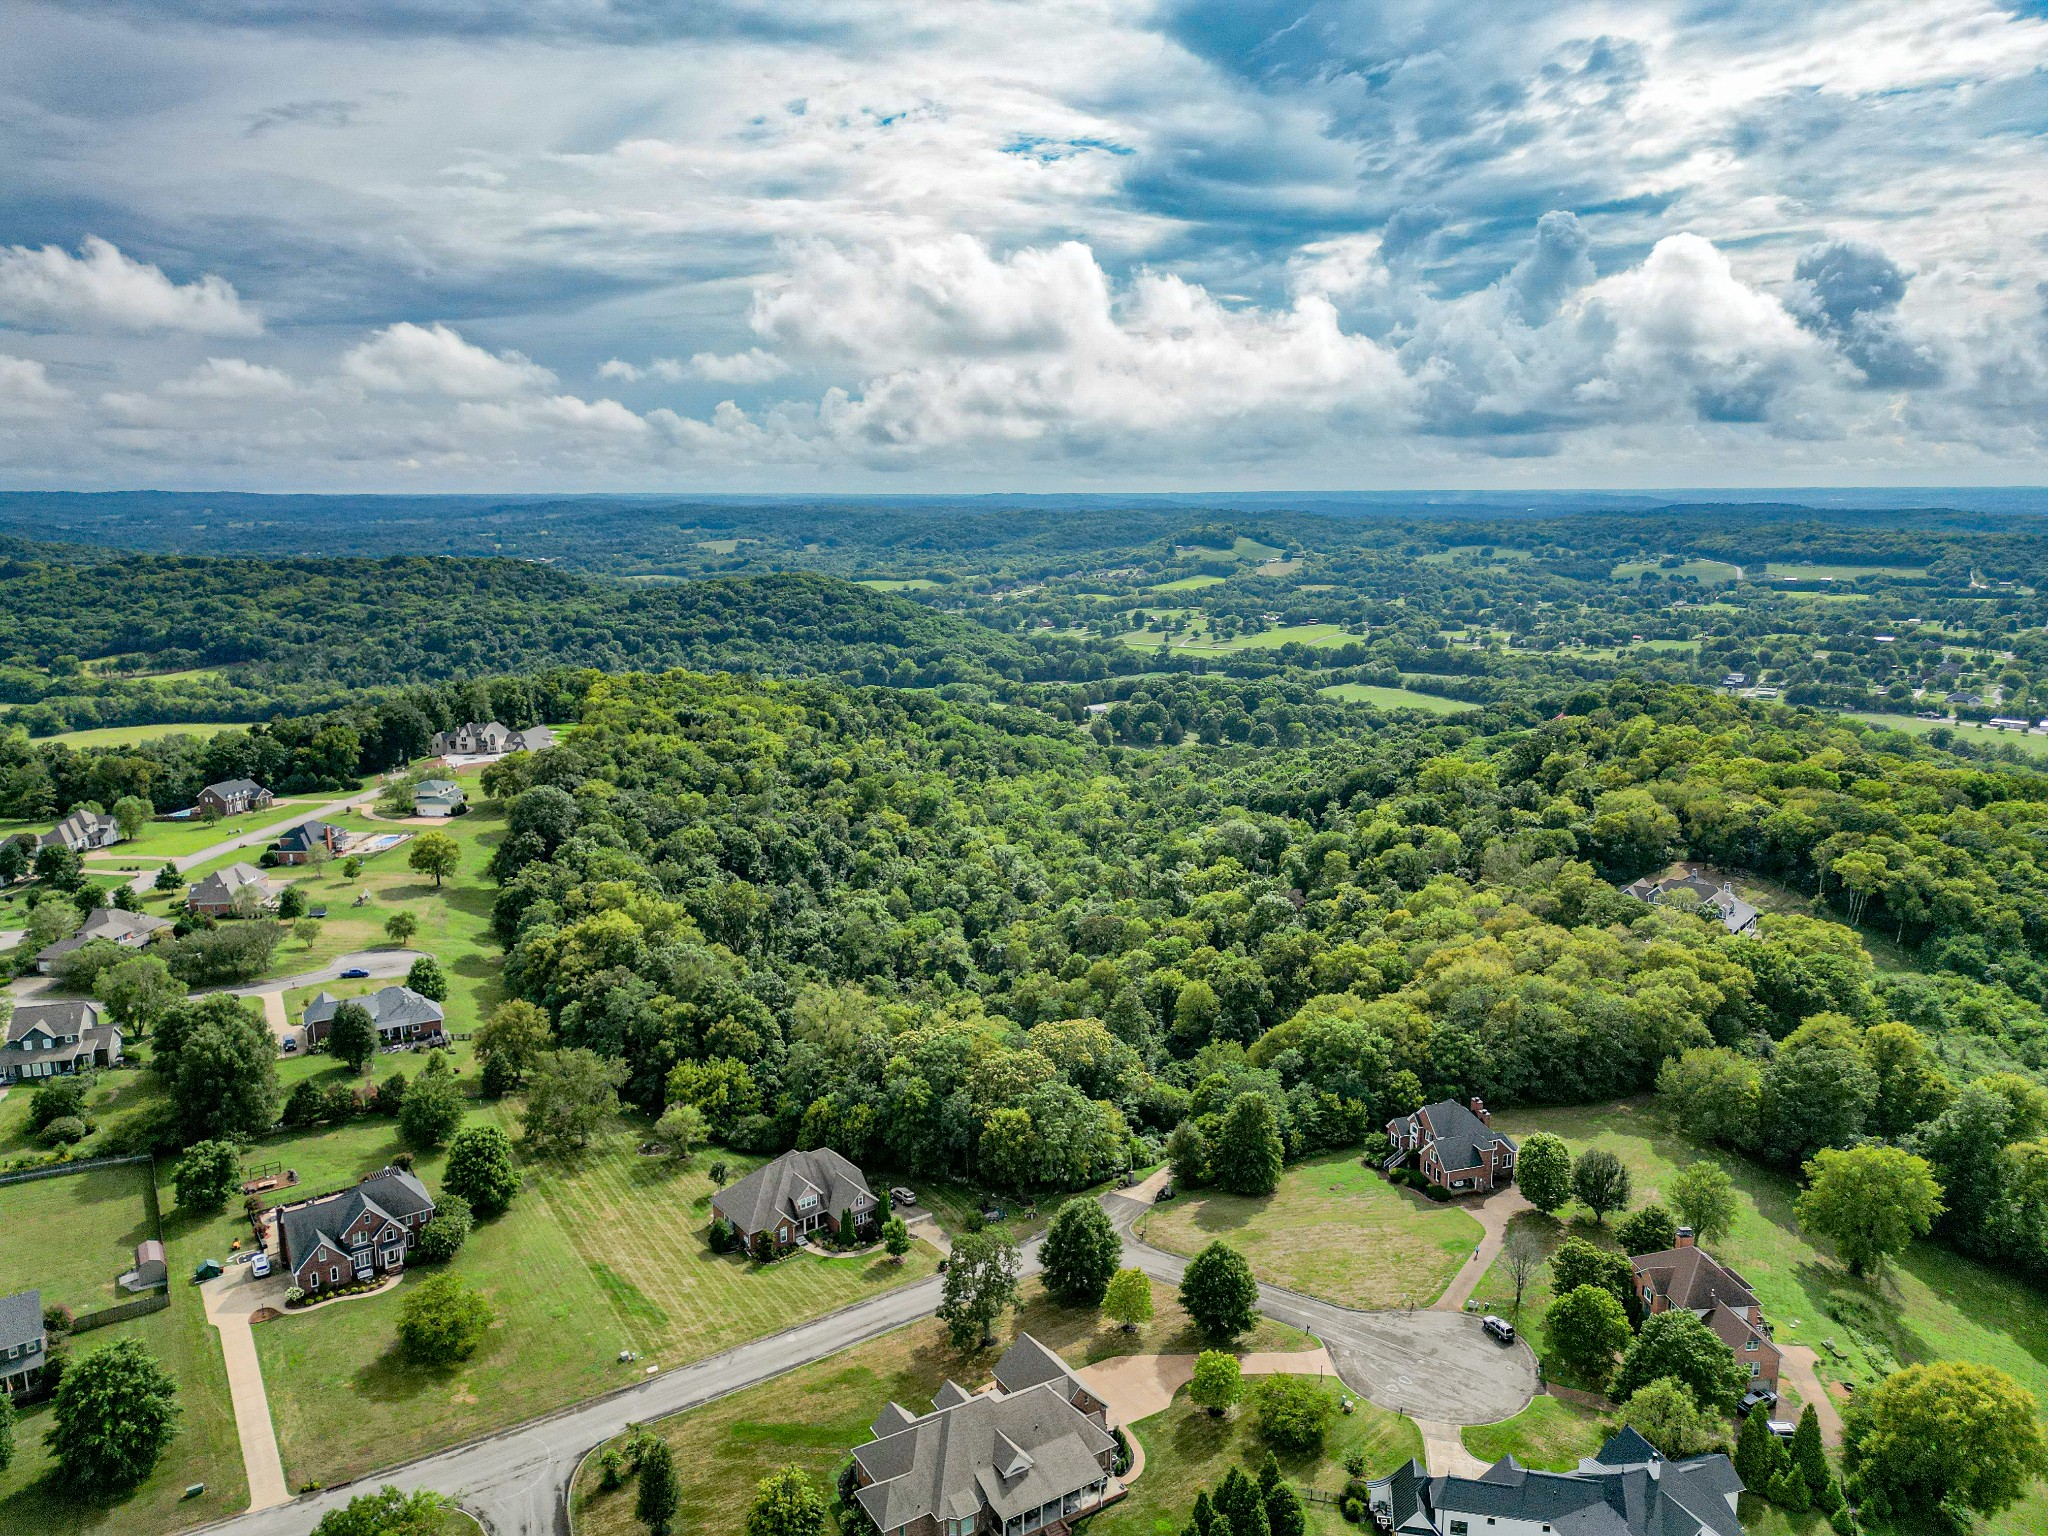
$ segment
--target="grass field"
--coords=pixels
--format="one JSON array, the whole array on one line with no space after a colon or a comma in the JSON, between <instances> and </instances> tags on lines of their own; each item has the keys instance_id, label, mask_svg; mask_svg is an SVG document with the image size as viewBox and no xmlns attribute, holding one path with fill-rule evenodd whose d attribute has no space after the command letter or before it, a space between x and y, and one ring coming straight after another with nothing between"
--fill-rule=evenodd
<instances>
[{"instance_id":1,"label":"grass field","mask_svg":"<svg viewBox=\"0 0 2048 1536\"><path fill-rule=\"evenodd\" d=\"M1304 1161L1286 1170L1274 1195L1250 1198L1221 1192L1187 1193L1168 1205L1155 1207L1142 1219L1141 1234L1154 1245L1192 1256L1219 1237L1244 1253L1262 1280L1350 1306L1369 1308L1430 1304L1478 1245L1484 1229L1471 1215L1387 1183L1351 1153Z\"/></svg>"},{"instance_id":2,"label":"grass field","mask_svg":"<svg viewBox=\"0 0 2048 1536\"><path fill-rule=\"evenodd\" d=\"M936 589L940 584L932 580L921 578L893 579L875 578L862 578L855 583L871 589L885 592L931 590Z\"/></svg>"},{"instance_id":3,"label":"grass field","mask_svg":"<svg viewBox=\"0 0 2048 1536\"><path fill-rule=\"evenodd\" d=\"M123 1338L137 1339L165 1366L177 1384L182 1416L178 1432L156 1470L134 1491L122 1497L78 1497L55 1475L43 1441L50 1411L47 1404L23 1411L15 1430L16 1457L0 1476L0 1536L148 1536L226 1517L247 1507L248 1494L217 1336L206 1322L197 1293L182 1282L201 1258L217 1254L211 1223L196 1223L166 1208L164 1226L171 1306L164 1311L77 1336L71 1347L73 1362ZM31 1226L21 1206L0 1205L0 1262L11 1253L26 1254L28 1269L45 1274L73 1239L75 1217L66 1205L40 1212ZM116 1209L132 1210L139 1227L142 1209L138 1179L146 1165L111 1171L132 1176L125 1192L112 1200L93 1249L115 1235ZM0 1190L1 1196L76 1184L99 1175L83 1174ZM10 1264L4 1285L10 1290L23 1282ZM203 1494L187 1499L183 1490L196 1482L206 1485ZM132 1249L114 1256L117 1273L132 1257ZM174 1197L166 1182L160 1197L167 1208Z\"/></svg>"},{"instance_id":4,"label":"grass field","mask_svg":"<svg viewBox=\"0 0 2048 1536\"><path fill-rule=\"evenodd\" d=\"M167 859L185 857L246 831L255 831L274 824L280 834L304 818L312 808L339 798L339 794L285 799L261 812L213 821L196 818L185 821L158 820L150 822L136 838L124 840L86 856L89 866L115 867L126 861L138 865L157 865ZM242 856L252 858L262 850L252 849Z\"/></svg>"},{"instance_id":5,"label":"grass field","mask_svg":"<svg viewBox=\"0 0 2048 1536\"><path fill-rule=\"evenodd\" d=\"M1857 712L1847 712L1854 718L1879 726L1917 736L1924 736L1935 729L1945 727L1951 730L1957 740L1980 746L2005 744L2030 757L2048 757L2048 737L2032 736L2019 732L1997 730L1986 726L1950 721L1928 721L1905 715Z\"/></svg>"},{"instance_id":6,"label":"grass field","mask_svg":"<svg viewBox=\"0 0 2048 1536\"><path fill-rule=\"evenodd\" d=\"M1303 558L1298 557L1293 559L1275 558L1266 560L1254 567L1252 574L1261 577L1278 579L1289 577L1297 573L1306 562Z\"/></svg>"},{"instance_id":7,"label":"grass field","mask_svg":"<svg viewBox=\"0 0 2048 1536\"><path fill-rule=\"evenodd\" d=\"M1024 1304L1001 1330L1002 1347L962 1354L951 1347L940 1324L930 1319L893 1332L778 1379L652 1426L673 1446L684 1492L678 1528L699 1536L739 1536L745 1525L748 1491L759 1478L784 1465L799 1465L826 1487L851 1448L870 1438L868 1426L884 1404L892 1400L920 1413L948 1377L974 1389L986 1382L1001 1351L1019 1332L1028 1332L1077 1366L1138 1352L1181 1352L1196 1348L1198 1337L1167 1286L1154 1285L1156 1316L1138 1335L1125 1334L1091 1309L1057 1307L1034 1280L1026 1283ZM597 1487L593 1457L572 1494L580 1536L637 1536L644 1530L632 1516L632 1488L607 1493ZM1295 1350L1313 1347L1307 1337L1267 1319L1239 1343L1240 1352L1262 1349Z\"/></svg>"},{"instance_id":8,"label":"grass field","mask_svg":"<svg viewBox=\"0 0 2048 1536\"><path fill-rule=\"evenodd\" d=\"M1573 1471L1581 1458L1594 1454L1607 1437L1601 1415L1549 1395L1539 1395L1517 1416L1494 1424L1468 1427L1461 1432L1465 1449L1489 1464L1511 1453L1526 1466L1542 1470Z\"/></svg>"},{"instance_id":9,"label":"grass field","mask_svg":"<svg viewBox=\"0 0 2048 1536\"><path fill-rule=\"evenodd\" d=\"M1928 568L1887 565L1856 565L1773 561L1766 564L1765 574L1771 577L1810 579L1852 580L1862 576L1925 577Z\"/></svg>"},{"instance_id":10,"label":"grass field","mask_svg":"<svg viewBox=\"0 0 2048 1536\"><path fill-rule=\"evenodd\" d=\"M0 1187L0 1296L39 1287L45 1304L63 1304L76 1313L99 1309L130 1298L114 1282L131 1266L135 1245L154 1236L144 1195L150 1165L132 1164ZM26 1092L19 1089L9 1093L9 1100Z\"/></svg>"},{"instance_id":11,"label":"grass field","mask_svg":"<svg viewBox=\"0 0 2048 1536\"><path fill-rule=\"evenodd\" d=\"M429 1371L405 1363L392 1347L399 1294L277 1320L256 1330L289 1479L330 1483L625 1385L650 1365L673 1367L931 1273L937 1255L920 1243L901 1267L881 1257L839 1260L801 1254L765 1269L708 1251L709 1154L688 1170L638 1155L639 1128L621 1122L582 1155L526 1168L522 1193L504 1218L480 1225L452 1269L489 1295L500 1316L481 1352L459 1368ZM308 1189L326 1188L373 1169L398 1149L388 1122L372 1122L262 1146L259 1155L297 1166ZM517 1129L510 1102L474 1111ZM438 1188L439 1154L420 1163L430 1188ZM331 1410L338 1394L353 1403L342 1422ZM645 1357L629 1367L615 1358L629 1347ZM312 1160L320 1177L303 1178Z\"/></svg>"},{"instance_id":12,"label":"grass field","mask_svg":"<svg viewBox=\"0 0 2048 1536\"><path fill-rule=\"evenodd\" d=\"M1478 709L1478 705L1408 689L1355 683L1334 685L1318 690L1321 694L1344 702L1369 704L1384 709L1418 709L1437 714L1449 714Z\"/></svg>"},{"instance_id":13,"label":"grass field","mask_svg":"<svg viewBox=\"0 0 2048 1536\"><path fill-rule=\"evenodd\" d=\"M1648 573L1656 573L1667 577L1678 576L1694 578L1704 584L1727 584L1738 580L1742 573L1739 567L1723 561L1693 559L1666 570L1658 559L1623 562L1614 567L1610 577L1617 581L1633 581Z\"/></svg>"},{"instance_id":14,"label":"grass field","mask_svg":"<svg viewBox=\"0 0 2048 1536\"><path fill-rule=\"evenodd\" d=\"M1091 1536L1171 1536L1184 1529L1197 1491L1213 1490L1233 1464L1255 1473L1268 1451L1247 1410L1241 1406L1219 1421L1190 1403L1184 1388L1169 1407L1132 1427L1146 1454L1146 1467L1127 1498L1092 1518L1085 1528ZM1337 1492L1347 1480L1342 1461L1354 1448L1364 1453L1367 1476L1381 1476L1422 1453L1421 1434L1412 1422L1361 1399L1351 1415L1335 1415L1322 1455L1279 1457L1282 1470L1297 1485ZM1330 1505L1308 1505L1309 1532L1326 1536L1349 1529ZM1322 1388L1334 1398L1342 1394L1342 1385L1331 1379Z\"/></svg>"},{"instance_id":15,"label":"grass field","mask_svg":"<svg viewBox=\"0 0 2048 1536\"><path fill-rule=\"evenodd\" d=\"M1225 577L1204 574L1191 576L1155 585L1147 590L1159 592L1183 591L1196 590L1225 583Z\"/></svg>"},{"instance_id":16,"label":"grass field","mask_svg":"<svg viewBox=\"0 0 2048 1536\"><path fill-rule=\"evenodd\" d=\"M1198 619L1186 630L1175 636L1150 628L1127 633L1121 637L1124 644L1139 650L1155 650L1163 642L1169 644L1172 650L1189 654L1222 655L1250 649L1274 649L1294 643L1318 647L1335 646L1362 639L1336 624L1308 624L1276 627L1259 633L1241 634L1228 638L1217 638L1206 622Z\"/></svg>"},{"instance_id":17,"label":"grass field","mask_svg":"<svg viewBox=\"0 0 2048 1536\"><path fill-rule=\"evenodd\" d=\"M38 742L60 743L75 749L127 746L180 734L209 736L220 731L247 728L247 722L187 722L105 727L72 731L36 738Z\"/></svg>"}]
</instances>

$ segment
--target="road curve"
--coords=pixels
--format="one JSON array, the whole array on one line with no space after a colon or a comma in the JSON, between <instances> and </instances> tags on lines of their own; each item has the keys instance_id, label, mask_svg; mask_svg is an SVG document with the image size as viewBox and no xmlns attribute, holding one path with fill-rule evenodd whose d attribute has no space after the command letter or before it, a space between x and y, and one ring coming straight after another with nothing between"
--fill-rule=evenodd
<instances>
[{"instance_id":1,"label":"road curve","mask_svg":"<svg viewBox=\"0 0 2048 1536\"><path fill-rule=\"evenodd\" d=\"M278 1507L247 1513L202 1529L240 1536L305 1536L324 1514L355 1494L386 1483L448 1494L482 1517L493 1536L568 1536L567 1483L582 1455L629 1424L671 1415L766 1381L935 1313L943 1284L936 1275L558 1413ZM1534 1359L1525 1343L1503 1350L1481 1335L1476 1318L1427 1311L1363 1312L1261 1284L1260 1310L1322 1339L1346 1384L1378 1404L1440 1423L1481 1423L1511 1416L1528 1404L1538 1385ZM1125 1261L1159 1280L1177 1284L1188 1259L1145 1244L1130 1230L1147 1203L1111 1193L1101 1201L1124 1240ZM1037 1240L1024 1246L1024 1275L1037 1271Z\"/></svg>"}]
</instances>

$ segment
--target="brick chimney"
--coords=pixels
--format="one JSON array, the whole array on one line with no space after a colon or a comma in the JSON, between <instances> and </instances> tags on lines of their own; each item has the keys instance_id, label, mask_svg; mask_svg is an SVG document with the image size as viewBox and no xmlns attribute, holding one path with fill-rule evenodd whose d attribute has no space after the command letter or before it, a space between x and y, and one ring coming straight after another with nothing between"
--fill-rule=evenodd
<instances>
[{"instance_id":1,"label":"brick chimney","mask_svg":"<svg viewBox=\"0 0 2048 1536\"><path fill-rule=\"evenodd\" d=\"M1473 1096L1470 1100L1470 1110L1481 1122L1490 1126L1490 1115L1481 1097Z\"/></svg>"},{"instance_id":2,"label":"brick chimney","mask_svg":"<svg viewBox=\"0 0 2048 1536\"><path fill-rule=\"evenodd\" d=\"M1679 1249L1695 1247L1695 1237L1694 1230L1688 1226L1680 1226L1677 1230L1676 1245Z\"/></svg>"}]
</instances>

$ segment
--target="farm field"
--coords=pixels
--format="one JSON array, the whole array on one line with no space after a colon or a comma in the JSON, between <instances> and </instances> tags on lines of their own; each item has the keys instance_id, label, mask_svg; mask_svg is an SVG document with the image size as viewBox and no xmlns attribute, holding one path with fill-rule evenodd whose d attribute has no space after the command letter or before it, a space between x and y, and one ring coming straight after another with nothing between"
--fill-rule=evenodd
<instances>
[{"instance_id":1,"label":"farm field","mask_svg":"<svg viewBox=\"0 0 2048 1536\"><path fill-rule=\"evenodd\" d=\"M248 722L214 721L146 724L92 728L54 734L35 738L38 743L50 742L63 744L74 749L128 746L179 734L210 735L225 730L246 729ZM164 675L168 677L192 677L209 675L201 672Z\"/></svg>"},{"instance_id":2,"label":"farm field","mask_svg":"<svg viewBox=\"0 0 2048 1536\"><path fill-rule=\"evenodd\" d=\"M1262 1280L1349 1306L1369 1308L1429 1305L1479 1244L1484 1229L1470 1214L1389 1184L1351 1152L1296 1163L1283 1173L1276 1193L1265 1198L1186 1190L1178 1201L1155 1207L1141 1220L1140 1235L1156 1246L1192 1256L1218 1238L1243 1252Z\"/></svg>"},{"instance_id":3,"label":"farm field","mask_svg":"<svg viewBox=\"0 0 2048 1536\"><path fill-rule=\"evenodd\" d=\"M1333 685L1318 690L1322 695L1345 702L1370 704L1384 709L1420 709L1431 713L1448 714L1477 709L1478 705L1409 689L1354 683Z\"/></svg>"},{"instance_id":4,"label":"farm field","mask_svg":"<svg viewBox=\"0 0 2048 1536\"><path fill-rule=\"evenodd\" d=\"M1194 1336L1169 1287L1154 1285L1156 1317L1138 1336L1125 1334L1093 1310L1060 1307L1048 1300L1035 1280L1025 1283L1025 1303L1002 1330L1003 1346L975 1353L955 1352L936 1320L921 1321L754 1388L650 1426L672 1446L683 1485L678 1528L702 1536L740 1536L746 1522L746 1499L733 1495L782 1465L800 1465L825 1487L850 1449L870 1438L869 1425L884 1404L892 1400L920 1413L948 1377L974 1390L987 1381L1001 1350L1020 1332L1029 1332L1077 1366L1132 1353L1192 1347ZM645 1528L633 1517L633 1490L600 1491L592 1459L571 1495L579 1536L640 1536ZM1294 1350L1313 1347L1305 1336L1264 1319L1240 1348ZM1159 1454L1147 1438L1148 1457Z\"/></svg>"},{"instance_id":5,"label":"farm field","mask_svg":"<svg viewBox=\"0 0 2048 1536\"><path fill-rule=\"evenodd\" d=\"M1139 650L1156 650L1162 642L1177 652L1220 655L1251 649L1274 649L1292 643L1316 646L1333 646L1360 639L1337 624L1311 624L1283 626L1257 633L1237 635L1228 639L1219 638L1205 621L1197 620L1183 633L1172 635L1150 628L1129 632L1121 637L1124 644Z\"/></svg>"},{"instance_id":6,"label":"farm field","mask_svg":"<svg viewBox=\"0 0 2048 1536\"><path fill-rule=\"evenodd\" d=\"M414 1368L394 1352L395 1317L403 1291L262 1325L256 1335L289 1479L332 1483L624 1385L649 1365L675 1366L931 1273L937 1255L920 1243L900 1268L881 1257L827 1260L804 1253L763 1270L736 1256L712 1256L704 1239L711 1187L708 1152L690 1170L638 1155L640 1128L622 1120L582 1155L526 1166L522 1192L507 1215L479 1226L450 1270L483 1290L500 1314L483 1349L474 1359L448 1371ZM331 1188L382 1164L399 1146L390 1122L370 1122L264 1145L261 1156L298 1166L307 1189ZM511 1100L475 1111L517 1133ZM439 1189L440 1153L419 1163L430 1189ZM356 1404L345 1423L330 1412L338 1393ZM615 1358L626 1347L641 1351L643 1362L627 1368ZM752 1161L731 1158L737 1177ZM312 1159L321 1178L304 1178Z\"/></svg>"},{"instance_id":7,"label":"farm field","mask_svg":"<svg viewBox=\"0 0 2048 1536\"><path fill-rule=\"evenodd\" d=\"M926 578L860 578L855 584L874 590L888 592L934 590L941 584Z\"/></svg>"},{"instance_id":8,"label":"farm field","mask_svg":"<svg viewBox=\"0 0 2048 1536\"><path fill-rule=\"evenodd\" d=\"M1909 578L1925 577L1928 568L1891 565L1864 565L1771 561L1764 568L1766 576L1805 579L1851 580L1865 576L1885 576Z\"/></svg>"},{"instance_id":9,"label":"farm field","mask_svg":"<svg viewBox=\"0 0 2048 1536\"><path fill-rule=\"evenodd\" d=\"M1190 591L1223 584L1226 578L1214 575L1202 574L1187 577L1155 585L1147 590L1159 592Z\"/></svg>"},{"instance_id":10,"label":"farm field","mask_svg":"<svg viewBox=\"0 0 2048 1536\"><path fill-rule=\"evenodd\" d=\"M50 1411L47 1404L24 1410L15 1425L16 1454L12 1466L0 1474L0 1536L150 1536L225 1517L246 1508L248 1493L217 1334L206 1322L197 1293L183 1282L202 1257L225 1255L213 1241L212 1223L195 1222L172 1208L173 1193L166 1181L161 1190L171 1306L163 1311L76 1336L70 1345L73 1361L124 1338L138 1339L165 1367L177 1383L182 1416L178 1432L153 1474L128 1496L111 1500L74 1497L54 1476L44 1441ZM24 1231L21 1209L2 1204L6 1237L0 1258L13 1251L35 1254L34 1269L45 1271L46 1256L73 1241L69 1209L37 1213L35 1225ZM111 1171L129 1175L136 1225L143 1219L139 1181L146 1164ZM94 1177L85 1173L0 1190L0 1196ZM10 1266L5 1281L8 1290L23 1282ZM114 1255L117 1274L132 1256L131 1251ZM206 1491L188 1500L184 1489L200 1482Z\"/></svg>"},{"instance_id":11,"label":"farm field","mask_svg":"<svg viewBox=\"0 0 2048 1536\"><path fill-rule=\"evenodd\" d=\"M1737 581L1743 574L1741 568L1728 562L1698 559L1688 560L1674 567L1665 568L1659 559L1620 562L1614 568L1610 576L1617 581L1633 581L1648 573L1670 576L1691 577L1705 584L1725 584Z\"/></svg>"}]
</instances>

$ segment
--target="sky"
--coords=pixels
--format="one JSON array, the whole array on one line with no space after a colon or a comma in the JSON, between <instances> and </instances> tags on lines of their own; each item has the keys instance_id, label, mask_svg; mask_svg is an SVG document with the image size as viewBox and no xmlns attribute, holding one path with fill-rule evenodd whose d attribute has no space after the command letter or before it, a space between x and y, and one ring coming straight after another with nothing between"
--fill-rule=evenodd
<instances>
[{"instance_id":1,"label":"sky","mask_svg":"<svg viewBox=\"0 0 2048 1536\"><path fill-rule=\"evenodd\" d=\"M2048 4L2040 0L1696 0L1692 3L1004 0L715 0L11 0L0 64L0 486L286 490L972 491L2048 484Z\"/></svg>"}]
</instances>

